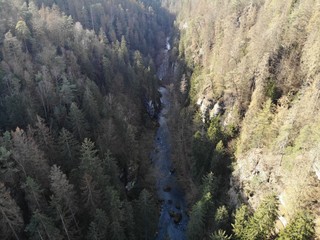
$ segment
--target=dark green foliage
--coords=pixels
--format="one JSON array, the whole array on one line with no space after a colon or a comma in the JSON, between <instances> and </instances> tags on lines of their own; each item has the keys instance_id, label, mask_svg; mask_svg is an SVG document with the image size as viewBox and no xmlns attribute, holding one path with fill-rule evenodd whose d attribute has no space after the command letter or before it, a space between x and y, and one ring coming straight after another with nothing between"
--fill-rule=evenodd
<instances>
[{"instance_id":1,"label":"dark green foliage","mask_svg":"<svg viewBox=\"0 0 320 240\"><path fill-rule=\"evenodd\" d=\"M242 205L241 207L237 209L235 216L233 227L233 231L235 235L236 239L244 239L245 235L244 237L245 232L244 231L246 227L248 224L249 218L251 215L247 206L246 205Z\"/></svg>"},{"instance_id":2,"label":"dark green foliage","mask_svg":"<svg viewBox=\"0 0 320 240\"><path fill-rule=\"evenodd\" d=\"M26 181L22 186L25 192L25 198L28 203L28 206L30 210L34 211L37 209L41 209L42 201L43 200L42 198L43 190L39 184L33 179L31 177L27 177Z\"/></svg>"},{"instance_id":3,"label":"dark green foliage","mask_svg":"<svg viewBox=\"0 0 320 240\"><path fill-rule=\"evenodd\" d=\"M128 168L133 164L139 170L148 157L142 152L148 150L143 142L145 131L143 115L145 111L142 100L146 99L156 101L158 97L158 85L155 73L157 55L171 29L171 17L156 1L148 2L126 0L106 1L40 0L23 2L23 0L0 1L0 127L1 131L0 144L0 179L9 188L5 192L6 205L10 210L10 225L1 214L0 233L1 239L65 239L82 239L84 235L89 239L152 239L156 230L158 209L149 194L143 191L139 199L129 198L126 194L125 187ZM141 218L144 206L149 206L148 213ZM20 205L25 221L24 225L18 205L14 202ZM148 224L147 232L144 231L144 224ZM120 168L124 177L119 178ZM145 180L141 178L141 184L146 185ZM139 174L138 170L131 174ZM95 147L96 142L99 150Z\"/></svg>"},{"instance_id":4,"label":"dark green foliage","mask_svg":"<svg viewBox=\"0 0 320 240\"><path fill-rule=\"evenodd\" d=\"M209 207L211 205L212 197L210 192L208 192L204 195L203 195L202 199L195 204L192 208L190 215L190 218L188 226L187 233L188 239L192 240L203 239L205 234L206 218L206 213L208 209L208 205Z\"/></svg>"},{"instance_id":5,"label":"dark green foliage","mask_svg":"<svg viewBox=\"0 0 320 240\"><path fill-rule=\"evenodd\" d=\"M27 233L29 237L29 239L41 240L45 239L52 240L62 240L63 238L61 234L59 229L55 227L53 219L44 214L40 213L39 211L35 211L33 214L29 224L27 226L25 230Z\"/></svg>"},{"instance_id":6,"label":"dark green foliage","mask_svg":"<svg viewBox=\"0 0 320 240\"><path fill-rule=\"evenodd\" d=\"M315 228L314 217L309 212L299 211L293 218L290 222L280 233L279 240L289 240L293 239L298 240L305 240L314 239L315 235Z\"/></svg>"},{"instance_id":7,"label":"dark green foliage","mask_svg":"<svg viewBox=\"0 0 320 240\"><path fill-rule=\"evenodd\" d=\"M81 152L80 160L81 162L79 167L80 175L80 176L84 176L85 174L90 175L93 179L98 185L100 189L102 189L107 185L109 178L110 177L106 175L105 162L101 161L101 160L98 155L98 151L96 149L94 144L91 140L86 138L82 144L80 152Z\"/></svg>"},{"instance_id":8,"label":"dark green foliage","mask_svg":"<svg viewBox=\"0 0 320 240\"><path fill-rule=\"evenodd\" d=\"M217 179L211 171L210 173L203 177L202 184L202 194L203 196L209 193L214 197L216 194L217 189L218 187L218 183Z\"/></svg>"},{"instance_id":9,"label":"dark green foliage","mask_svg":"<svg viewBox=\"0 0 320 240\"><path fill-rule=\"evenodd\" d=\"M217 229L224 229L228 228L229 218L228 210L227 210L226 206L222 206L218 207L215 213L214 220L216 230Z\"/></svg>"},{"instance_id":10,"label":"dark green foliage","mask_svg":"<svg viewBox=\"0 0 320 240\"><path fill-rule=\"evenodd\" d=\"M235 222L233 226L233 231L235 235L236 239L244 240L247 239L257 239L255 240L263 239L267 239L271 237L273 233L274 229L275 221L277 218L278 204L278 200L274 195L270 195L263 200L261 204L258 208L253 214L249 213L248 208L244 206L237 210L235 217Z\"/></svg>"},{"instance_id":11,"label":"dark green foliage","mask_svg":"<svg viewBox=\"0 0 320 240\"><path fill-rule=\"evenodd\" d=\"M140 194L139 199L135 202L134 207L136 223L137 239L144 239L149 240L154 239L155 231L156 233L157 223L157 217L158 219L157 209L156 205L151 195L147 190L143 190Z\"/></svg>"},{"instance_id":12,"label":"dark green foliage","mask_svg":"<svg viewBox=\"0 0 320 240\"><path fill-rule=\"evenodd\" d=\"M210 124L208 129L207 132L208 139L211 141L214 146L217 145L220 140L223 139L223 133L221 129L220 121L219 117L215 117L210 120Z\"/></svg>"},{"instance_id":13,"label":"dark green foliage","mask_svg":"<svg viewBox=\"0 0 320 240\"><path fill-rule=\"evenodd\" d=\"M222 140L220 140L217 144L212 155L211 165L211 169L220 175L228 174L227 173L227 168L230 161L228 160L228 156Z\"/></svg>"},{"instance_id":14,"label":"dark green foliage","mask_svg":"<svg viewBox=\"0 0 320 240\"><path fill-rule=\"evenodd\" d=\"M88 124L82 111L80 110L76 104L77 103L72 103L70 107L70 111L68 116L70 123L70 125L74 134L77 138L81 140L88 136Z\"/></svg>"},{"instance_id":15,"label":"dark green foliage","mask_svg":"<svg viewBox=\"0 0 320 240\"><path fill-rule=\"evenodd\" d=\"M59 135L58 141L59 157L59 162L62 167L67 171L69 171L73 168L78 165L78 159L79 155L80 145L79 143L71 133L67 130L63 128L60 132Z\"/></svg>"},{"instance_id":16,"label":"dark green foliage","mask_svg":"<svg viewBox=\"0 0 320 240\"><path fill-rule=\"evenodd\" d=\"M125 213L123 207L123 203L120 199L119 194L117 191L110 187L106 187L108 188L105 191L104 202L105 200L104 204L106 208L106 212L108 212L109 220L110 218L109 233L109 239L114 240L121 240L125 239Z\"/></svg>"},{"instance_id":17,"label":"dark green foliage","mask_svg":"<svg viewBox=\"0 0 320 240\"><path fill-rule=\"evenodd\" d=\"M212 146L211 145L208 141L204 135L203 137L199 131L194 134L192 146L193 160L194 160L192 168L194 178L198 180L200 180L203 175L210 169L210 158L212 150Z\"/></svg>"},{"instance_id":18,"label":"dark green foliage","mask_svg":"<svg viewBox=\"0 0 320 240\"><path fill-rule=\"evenodd\" d=\"M105 212L103 210L99 209L97 209L95 213L95 215L94 219L90 224L88 234L86 239L91 240L101 240L108 239L108 229L107 227L110 223Z\"/></svg>"},{"instance_id":19,"label":"dark green foliage","mask_svg":"<svg viewBox=\"0 0 320 240\"><path fill-rule=\"evenodd\" d=\"M132 240L138 239L136 237L136 234L137 236L135 225L134 210L132 205L131 202L127 201L125 202L124 203L124 209L126 221L125 225L126 233L126 238Z\"/></svg>"},{"instance_id":20,"label":"dark green foliage","mask_svg":"<svg viewBox=\"0 0 320 240\"><path fill-rule=\"evenodd\" d=\"M281 97L281 93L279 89L276 84L275 80L271 79L269 79L269 80L266 87L266 96L270 98L274 104L275 103L276 103L279 98Z\"/></svg>"}]
</instances>

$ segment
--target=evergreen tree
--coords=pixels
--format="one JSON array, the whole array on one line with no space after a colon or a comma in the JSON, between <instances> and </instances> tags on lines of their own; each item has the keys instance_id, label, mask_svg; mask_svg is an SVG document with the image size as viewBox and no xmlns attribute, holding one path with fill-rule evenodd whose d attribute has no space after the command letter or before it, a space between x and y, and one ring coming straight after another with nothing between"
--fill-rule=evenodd
<instances>
[{"instance_id":1,"label":"evergreen tree","mask_svg":"<svg viewBox=\"0 0 320 240\"><path fill-rule=\"evenodd\" d=\"M153 239L156 231L157 223L157 209L155 204L153 201L152 197L148 191L144 189L141 193L140 192L139 198L135 203L134 207L136 224L136 231L137 235L136 235L138 239Z\"/></svg>"},{"instance_id":2,"label":"evergreen tree","mask_svg":"<svg viewBox=\"0 0 320 240\"><path fill-rule=\"evenodd\" d=\"M209 173L203 177L202 184L202 195L204 196L208 193L212 194L211 195L211 196L215 196L217 191L218 185L218 181L217 179L211 171L210 173Z\"/></svg>"},{"instance_id":3,"label":"evergreen tree","mask_svg":"<svg viewBox=\"0 0 320 240\"><path fill-rule=\"evenodd\" d=\"M254 239L258 239L256 240L270 238L272 233L274 229L275 221L277 218L278 204L279 204L277 199L275 195L270 195L265 198L255 212L253 216L249 221L247 228L247 238Z\"/></svg>"},{"instance_id":4,"label":"evergreen tree","mask_svg":"<svg viewBox=\"0 0 320 240\"><path fill-rule=\"evenodd\" d=\"M33 131L34 135L34 137L40 149L44 152L47 159L52 160L49 162L53 162L53 159L56 154L55 149L55 143L50 130L46 125L44 119L43 119L37 115L36 118L37 120L35 125L36 129L30 131Z\"/></svg>"},{"instance_id":5,"label":"evergreen tree","mask_svg":"<svg viewBox=\"0 0 320 240\"><path fill-rule=\"evenodd\" d=\"M207 131L208 139L212 142L215 147L222 138L223 138L223 133L221 129L220 119L219 117L215 117L211 119L210 124L210 125Z\"/></svg>"},{"instance_id":6,"label":"evergreen tree","mask_svg":"<svg viewBox=\"0 0 320 240\"><path fill-rule=\"evenodd\" d=\"M226 232L222 230L219 230L210 236L210 240L231 240L231 236L228 236Z\"/></svg>"},{"instance_id":7,"label":"evergreen tree","mask_svg":"<svg viewBox=\"0 0 320 240\"><path fill-rule=\"evenodd\" d=\"M199 131L197 131L194 135L192 145L193 164L192 167L193 176L196 180L200 181L202 177L210 168L210 159L212 151L212 147L210 143L204 135L203 137Z\"/></svg>"},{"instance_id":8,"label":"evergreen tree","mask_svg":"<svg viewBox=\"0 0 320 240\"><path fill-rule=\"evenodd\" d=\"M233 231L235 234L236 239L244 240L247 239L259 240L260 239L267 239L271 237L273 233L275 221L277 217L278 205L278 201L274 195L270 195L265 198L260 205L253 215L250 215L247 207L243 206L238 210L237 210L235 218L235 222L233 226Z\"/></svg>"},{"instance_id":9,"label":"evergreen tree","mask_svg":"<svg viewBox=\"0 0 320 240\"><path fill-rule=\"evenodd\" d=\"M27 233L29 237L29 239L36 240L42 240L46 239L51 240L60 240L64 239L62 235L61 236L60 231L59 229L55 227L53 219L44 214L40 213L37 209L36 211L34 211L31 219L25 230Z\"/></svg>"},{"instance_id":10,"label":"evergreen tree","mask_svg":"<svg viewBox=\"0 0 320 240\"><path fill-rule=\"evenodd\" d=\"M79 142L78 142L70 132L64 128L63 127L59 134L58 143L59 152L60 158L59 162L63 167L66 171L70 171L73 168L79 164L78 161L80 146Z\"/></svg>"},{"instance_id":11,"label":"evergreen tree","mask_svg":"<svg viewBox=\"0 0 320 240\"><path fill-rule=\"evenodd\" d=\"M107 215L104 211L100 209L96 209L94 220L90 223L88 234L86 239L91 240L101 240L110 239L108 233L108 227L106 227L110 225L109 219L108 221Z\"/></svg>"},{"instance_id":12,"label":"evergreen tree","mask_svg":"<svg viewBox=\"0 0 320 240\"><path fill-rule=\"evenodd\" d=\"M131 202L127 201L125 201L124 204L125 219L126 219L125 223L126 237L128 239L133 240L137 239L136 236L137 235L135 227L135 221L136 219L134 217L134 210L132 205Z\"/></svg>"},{"instance_id":13,"label":"evergreen tree","mask_svg":"<svg viewBox=\"0 0 320 240\"><path fill-rule=\"evenodd\" d=\"M83 113L74 102L73 102L70 107L70 111L68 116L70 123L73 132L77 138L82 140L83 139L87 136L88 132L88 124L85 118Z\"/></svg>"},{"instance_id":14,"label":"evergreen tree","mask_svg":"<svg viewBox=\"0 0 320 240\"><path fill-rule=\"evenodd\" d=\"M298 240L305 240L314 239L315 235L315 228L314 217L308 212L303 211L299 211L293 218L290 222L280 233L279 240L289 240L293 239Z\"/></svg>"},{"instance_id":15,"label":"evergreen tree","mask_svg":"<svg viewBox=\"0 0 320 240\"><path fill-rule=\"evenodd\" d=\"M98 183L101 188L107 185L108 179L106 175L104 173L103 165L101 159L97 156L98 152L95 148L95 146L93 142L89 139L85 138L82 144L81 149L81 156L80 158L81 162L79 167L80 173L81 174L87 173L88 175L92 176L94 180Z\"/></svg>"},{"instance_id":16,"label":"evergreen tree","mask_svg":"<svg viewBox=\"0 0 320 240\"><path fill-rule=\"evenodd\" d=\"M123 202L120 200L119 193L111 187L107 187L105 191L105 201L106 209L108 213L108 217L110 220L109 233L110 231L109 238L109 239L114 240L124 240L125 238L125 228L124 230L125 224L124 226L125 214L123 208Z\"/></svg>"},{"instance_id":17,"label":"evergreen tree","mask_svg":"<svg viewBox=\"0 0 320 240\"><path fill-rule=\"evenodd\" d=\"M16 167L16 165L12 159L11 156L11 152L6 149L5 147L1 146L0 147L0 180L5 182L7 180L13 177L14 173L18 172L19 171Z\"/></svg>"},{"instance_id":18,"label":"evergreen tree","mask_svg":"<svg viewBox=\"0 0 320 240\"><path fill-rule=\"evenodd\" d=\"M25 192L25 199L27 200L29 209L30 209L33 211L35 211L37 209L41 209L42 198L43 190L39 184L32 178L27 176L26 181L22 186Z\"/></svg>"},{"instance_id":19,"label":"evergreen tree","mask_svg":"<svg viewBox=\"0 0 320 240\"><path fill-rule=\"evenodd\" d=\"M53 194L51 197L51 201L50 204L55 214L56 218L61 224L61 230L67 238L69 240L74 239L77 234L79 229L78 224L76 218L76 214L78 210L76 201L76 197L73 185L71 185L67 179L66 175L60 170L60 168L55 165L51 167L50 175L50 179L51 183L50 188Z\"/></svg>"},{"instance_id":20,"label":"evergreen tree","mask_svg":"<svg viewBox=\"0 0 320 240\"><path fill-rule=\"evenodd\" d=\"M89 121L91 125L95 125L99 123L100 118L97 100L96 101L95 95L89 87L91 86L88 83L87 86L84 92L83 101L83 108ZM91 85L95 83L90 83Z\"/></svg>"},{"instance_id":21,"label":"evergreen tree","mask_svg":"<svg viewBox=\"0 0 320 240\"><path fill-rule=\"evenodd\" d=\"M48 181L49 170L49 166L47 161L44 156L44 153L40 150L38 146L34 140L31 136L27 136L25 132L21 128L17 128L15 132L12 132L13 148L13 158L18 166L20 171L22 171L24 179L25 177L30 176L42 183L46 185Z\"/></svg>"},{"instance_id":22,"label":"evergreen tree","mask_svg":"<svg viewBox=\"0 0 320 240\"><path fill-rule=\"evenodd\" d=\"M188 239L193 240L203 239L205 234L206 219L206 215L208 208L208 206L210 206L212 199L211 193L207 192L202 198L200 201L199 201L193 206L190 214L190 218L187 230L187 233Z\"/></svg>"},{"instance_id":23,"label":"evergreen tree","mask_svg":"<svg viewBox=\"0 0 320 240\"><path fill-rule=\"evenodd\" d=\"M227 229L227 227L229 220L229 216L227 208L225 206L221 206L219 207L218 207L215 213L214 220L215 229Z\"/></svg>"},{"instance_id":24,"label":"evergreen tree","mask_svg":"<svg viewBox=\"0 0 320 240\"><path fill-rule=\"evenodd\" d=\"M82 202L84 207L90 211L87 212L91 212L93 214L96 210L96 208L100 206L101 202L101 192L98 185L97 184L90 175L89 175L85 173L82 179L81 186L80 186L82 198Z\"/></svg>"},{"instance_id":25,"label":"evergreen tree","mask_svg":"<svg viewBox=\"0 0 320 240\"><path fill-rule=\"evenodd\" d=\"M236 239L245 239L244 233L245 235L245 229L248 224L249 219L251 215L250 214L248 207L246 205L242 205L241 207L236 210L234 224L232 225L234 234Z\"/></svg>"},{"instance_id":26,"label":"evergreen tree","mask_svg":"<svg viewBox=\"0 0 320 240\"><path fill-rule=\"evenodd\" d=\"M20 209L13 198L11 196L8 190L7 191L4 184L0 182L0 238L5 240L14 239L19 240L20 231L22 230L23 226L23 219L21 214Z\"/></svg>"}]
</instances>

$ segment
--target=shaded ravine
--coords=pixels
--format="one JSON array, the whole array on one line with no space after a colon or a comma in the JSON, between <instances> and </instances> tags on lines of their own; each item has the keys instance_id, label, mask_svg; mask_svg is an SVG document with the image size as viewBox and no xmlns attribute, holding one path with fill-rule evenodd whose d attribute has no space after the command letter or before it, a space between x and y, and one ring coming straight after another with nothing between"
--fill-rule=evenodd
<instances>
[{"instance_id":1,"label":"shaded ravine","mask_svg":"<svg viewBox=\"0 0 320 240\"><path fill-rule=\"evenodd\" d=\"M170 110L170 95L168 91L165 87L160 87L159 91L161 94L161 111L158 118L159 126L155 140L155 149L152 158L157 181L156 186L159 199L162 203L157 234L156 239L159 240L165 239L178 240L182 240L186 239L185 233L188 221L188 218L186 214L186 205L183 191L176 181L175 170L172 165L171 156L171 149L170 132L167 123L167 116ZM166 50L164 50L164 59L158 71L158 77L161 81L167 74L169 66L169 52L170 50L169 37L166 44Z\"/></svg>"}]
</instances>

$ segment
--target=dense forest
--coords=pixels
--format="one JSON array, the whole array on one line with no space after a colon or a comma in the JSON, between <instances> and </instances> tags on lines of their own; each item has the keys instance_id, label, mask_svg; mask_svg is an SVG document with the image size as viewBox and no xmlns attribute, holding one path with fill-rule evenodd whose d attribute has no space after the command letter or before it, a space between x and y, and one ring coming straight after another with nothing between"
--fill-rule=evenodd
<instances>
[{"instance_id":1,"label":"dense forest","mask_svg":"<svg viewBox=\"0 0 320 240\"><path fill-rule=\"evenodd\" d=\"M166 115L171 137L172 150L170 154L173 164L168 174L176 176L183 190L187 206L188 226L185 232L186 238L192 240L207 240L320 239L320 162L319 158L320 126L319 89L320 55L320 2L316 0L299 1L245 0L0 0L0 239L67 239L110 240L139 239L168 239L175 235L159 236L159 217L163 202L157 195L156 183L159 177L155 172L150 152L154 151L154 141L159 124L159 113L163 107L159 90L162 86L169 91L170 109ZM182 216L171 213L174 225L178 229ZM156 74L165 67L166 74ZM169 192L172 186L166 186L165 192Z\"/></svg>"},{"instance_id":2,"label":"dense forest","mask_svg":"<svg viewBox=\"0 0 320 240\"><path fill-rule=\"evenodd\" d=\"M153 239L156 230L158 210L156 204L156 198L151 196L153 177L148 175L149 163L148 155L152 145L155 111L146 111L146 105L152 101L155 109L159 107L158 81L155 76L159 49L164 48L166 36L171 30L171 16L161 8L158 2L121 0L113 1L14 1L0 0L0 62L0 147L0 239Z\"/></svg>"},{"instance_id":3,"label":"dense forest","mask_svg":"<svg viewBox=\"0 0 320 240\"><path fill-rule=\"evenodd\" d=\"M189 201L192 205L188 230L188 239L312 239L320 237L320 163L318 155L319 151L319 27L320 2L312 0L303 1L241 0L224 1L214 0L197 0L179 1L163 0L164 7L176 15L175 26L177 30L175 53L184 67L174 90L177 104L175 111L180 117L171 119L175 137L175 161L181 175L181 183L185 186Z\"/></svg>"}]
</instances>

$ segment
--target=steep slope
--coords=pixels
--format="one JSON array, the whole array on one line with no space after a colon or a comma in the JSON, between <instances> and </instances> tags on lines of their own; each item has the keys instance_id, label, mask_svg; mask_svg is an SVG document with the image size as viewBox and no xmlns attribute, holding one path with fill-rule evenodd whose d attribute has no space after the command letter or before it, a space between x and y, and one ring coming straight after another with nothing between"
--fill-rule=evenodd
<instances>
[{"instance_id":1,"label":"steep slope","mask_svg":"<svg viewBox=\"0 0 320 240\"><path fill-rule=\"evenodd\" d=\"M159 105L158 81L156 74L158 51L165 47L166 35L170 30L172 17L155 2L126 0L110 1L44 1L0 0L0 170L0 239L153 239L156 231L158 210L152 195L154 179L148 174L150 165L149 155L155 130L155 120Z\"/></svg>"},{"instance_id":2,"label":"steep slope","mask_svg":"<svg viewBox=\"0 0 320 240\"><path fill-rule=\"evenodd\" d=\"M185 86L187 80L191 105L181 110L182 116L186 116L185 111L190 112L190 106L198 106L197 113L193 114L193 132L199 131L188 144L196 145L198 141L202 142L198 152L185 150L186 154L181 167L193 171L198 171L197 160L201 152L201 164L207 166L205 171L201 170L202 176L211 171L219 175L219 171L213 165L215 153L211 155L217 143L216 141L210 143L210 132L217 136L217 128L211 128L218 119L223 132L234 128L233 134L239 132L236 141L223 140L224 146L228 146L228 150L235 154L232 166L232 176L230 181L229 202L232 207L246 201L255 210L266 194L275 193L280 203L278 215L283 224L277 225L277 229L295 221L294 217L300 211L313 213L317 230L317 236L320 236L319 223L320 211L319 199L320 195L319 158L319 95L319 1L273 1L269 0L251 1L211 1L207 0L197 1L177 1L163 0L164 6L178 14L177 27L180 31L180 40L176 46L181 60L185 61L190 74L185 74L181 81ZM188 135L184 133L183 138L189 139Z\"/></svg>"}]
</instances>

